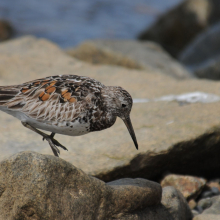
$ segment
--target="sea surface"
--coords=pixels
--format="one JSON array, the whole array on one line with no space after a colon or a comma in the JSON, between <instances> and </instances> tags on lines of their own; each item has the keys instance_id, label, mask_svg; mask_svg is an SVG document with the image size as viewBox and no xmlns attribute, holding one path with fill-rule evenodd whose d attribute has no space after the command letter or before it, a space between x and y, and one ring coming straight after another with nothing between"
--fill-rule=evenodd
<instances>
[{"instance_id":1,"label":"sea surface","mask_svg":"<svg viewBox=\"0 0 220 220\"><path fill-rule=\"evenodd\" d=\"M107 38L114 39L133 39L143 30L154 22L157 18L157 17L183 0L98 0L0 0L0 19L8 20L12 24L16 31L16 36L29 35L34 35L38 37L43 37L51 40L64 48L74 46L86 40L91 39Z\"/></svg>"}]
</instances>

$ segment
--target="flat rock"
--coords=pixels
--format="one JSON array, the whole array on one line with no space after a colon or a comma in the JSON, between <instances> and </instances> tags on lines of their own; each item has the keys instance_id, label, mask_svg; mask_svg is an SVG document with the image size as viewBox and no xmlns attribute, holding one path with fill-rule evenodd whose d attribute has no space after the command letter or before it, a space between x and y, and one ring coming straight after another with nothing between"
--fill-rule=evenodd
<instances>
[{"instance_id":1,"label":"flat rock","mask_svg":"<svg viewBox=\"0 0 220 220\"><path fill-rule=\"evenodd\" d=\"M92 40L81 44L77 48L73 48L66 51L68 54L78 59L91 63L96 64L100 64L117 65L122 66L133 69L142 69L158 71L170 76L180 79L190 78L191 74L179 63L175 60L157 44L152 42L140 42L133 40Z\"/></svg>"},{"instance_id":2,"label":"flat rock","mask_svg":"<svg viewBox=\"0 0 220 220\"><path fill-rule=\"evenodd\" d=\"M32 152L22 152L11 157L5 160L0 163L0 219L46 219L50 220L61 219L83 219L87 220L92 219L102 220L111 219L117 219L125 215L128 216L149 206L155 206L159 204L161 199L161 186L157 183L142 179L126 179L107 184L102 181L88 175L68 162L50 155L43 155Z\"/></svg>"},{"instance_id":3,"label":"flat rock","mask_svg":"<svg viewBox=\"0 0 220 220\"><path fill-rule=\"evenodd\" d=\"M94 132L83 136L73 137L61 135L56 135L56 139L69 149L69 151L61 151L61 157L87 173L108 182L113 180L128 177L141 177L153 180L160 179L164 172L170 171L172 173L197 176L203 176L207 178L216 177L219 173L220 166L219 162L220 148L219 110L220 106L218 99L213 102L202 102L203 98L207 101L207 94L213 94L220 97L220 82L193 79L177 80L162 73L154 71L129 70L121 67L99 65L95 66L84 63L70 57L55 45L45 40L31 37L27 37L0 44L0 85L12 85L51 75L70 74L85 75L96 79L107 85L119 85L126 89L131 94L135 101L131 114L131 118L139 145L139 150L137 151L123 122L119 118L113 127L100 132ZM20 121L0 111L0 130L1 148L0 161L12 154L25 150L34 151L44 154L53 154L47 142L42 140L40 136L23 127ZM170 101L164 98L165 101L155 101L162 96L176 95L188 93L192 94L196 91L203 92L200 100L191 95L190 100L186 99L189 95L183 95L181 99L174 99Z\"/></svg>"},{"instance_id":4,"label":"flat rock","mask_svg":"<svg viewBox=\"0 0 220 220\"><path fill-rule=\"evenodd\" d=\"M167 175L161 182L161 186L163 187L168 186L172 186L179 190L183 195L186 199L190 199L194 198L195 199L199 194L204 187L206 183L206 181L204 178L200 178L191 176L187 176L171 174L169 175Z\"/></svg>"}]
</instances>

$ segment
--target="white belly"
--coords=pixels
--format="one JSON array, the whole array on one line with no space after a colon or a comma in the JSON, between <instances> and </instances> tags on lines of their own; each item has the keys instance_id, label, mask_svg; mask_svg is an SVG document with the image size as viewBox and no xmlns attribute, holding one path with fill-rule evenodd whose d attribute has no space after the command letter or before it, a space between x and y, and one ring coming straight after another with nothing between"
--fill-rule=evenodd
<instances>
[{"instance_id":1,"label":"white belly","mask_svg":"<svg viewBox=\"0 0 220 220\"><path fill-rule=\"evenodd\" d=\"M4 107L0 107L0 111L1 110L15 117L21 121L24 122L26 122L33 127L48 131L65 135L74 136L78 136L83 135L89 133L89 129L90 125L88 121L88 123L79 123L79 121L77 120L73 122L66 122L66 121L58 123L57 122L55 126L55 123L46 121L44 122L38 121L29 117L25 114L21 112L17 111L13 111L8 109Z\"/></svg>"}]
</instances>

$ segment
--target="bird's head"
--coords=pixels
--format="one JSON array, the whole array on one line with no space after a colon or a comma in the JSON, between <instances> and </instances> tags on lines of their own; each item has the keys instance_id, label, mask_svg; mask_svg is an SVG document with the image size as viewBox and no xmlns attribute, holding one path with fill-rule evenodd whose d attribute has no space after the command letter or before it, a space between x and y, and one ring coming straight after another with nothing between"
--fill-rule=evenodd
<instances>
[{"instance_id":1,"label":"bird's head","mask_svg":"<svg viewBox=\"0 0 220 220\"><path fill-rule=\"evenodd\" d=\"M103 96L108 109L110 110L113 115L121 118L124 122L134 142L136 148L138 149L138 145L135 134L133 128L130 118L130 114L133 103L132 97L131 96L127 91L120 87L113 86L109 86L109 87L105 89L107 91L103 92Z\"/></svg>"}]
</instances>

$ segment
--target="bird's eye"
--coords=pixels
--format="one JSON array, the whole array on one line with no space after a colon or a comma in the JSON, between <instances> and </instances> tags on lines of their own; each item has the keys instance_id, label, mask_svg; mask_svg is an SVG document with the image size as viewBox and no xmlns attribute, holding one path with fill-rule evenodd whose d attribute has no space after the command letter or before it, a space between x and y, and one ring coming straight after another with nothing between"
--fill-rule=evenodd
<instances>
[{"instance_id":1,"label":"bird's eye","mask_svg":"<svg viewBox=\"0 0 220 220\"><path fill-rule=\"evenodd\" d=\"M122 107L125 108L127 106L124 104L122 104Z\"/></svg>"}]
</instances>

